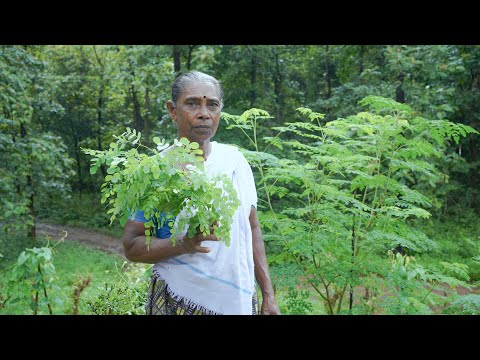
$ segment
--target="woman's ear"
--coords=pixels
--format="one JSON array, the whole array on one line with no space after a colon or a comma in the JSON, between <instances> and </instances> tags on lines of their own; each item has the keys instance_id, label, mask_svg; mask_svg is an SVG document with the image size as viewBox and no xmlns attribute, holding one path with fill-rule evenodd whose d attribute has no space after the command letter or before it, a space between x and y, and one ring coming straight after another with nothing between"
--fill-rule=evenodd
<instances>
[{"instance_id":1,"label":"woman's ear","mask_svg":"<svg viewBox=\"0 0 480 360\"><path fill-rule=\"evenodd\" d=\"M174 122L176 122L176 107L172 100L168 100L166 104L169 115L171 117Z\"/></svg>"}]
</instances>

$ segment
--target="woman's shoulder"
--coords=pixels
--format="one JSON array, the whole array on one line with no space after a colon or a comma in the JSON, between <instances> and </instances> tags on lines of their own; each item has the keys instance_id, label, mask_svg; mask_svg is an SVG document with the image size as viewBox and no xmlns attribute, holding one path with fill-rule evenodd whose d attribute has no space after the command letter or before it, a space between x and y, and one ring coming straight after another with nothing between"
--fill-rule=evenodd
<instances>
[{"instance_id":1,"label":"woman's shoulder","mask_svg":"<svg viewBox=\"0 0 480 360\"><path fill-rule=\"evenodd\" d=\"M247 159L243 152L248 150L241 149L235 145L226 144L220 143L215 143L214 145L217 156L225 162L226 162L237 167L240 166L244 166L249 164Z\"/></svg>"},{"instance_id":2,"label":"woman's shoulder","mask_svg":"<svg viewBox=\"0 0 480 360\"><path fill-rule=\"evenodd\" d=\"M237 146L228 144L219 143L215 142L213 145L215 148L215 156L211 161L224 163L226 165L237 167L241 165L246 161L245 157Z\"/></svg>"},{"instance_id":3,"label":"woman's shoulder","mask_svg":"<svg viewBox=\"0 0 480 360\"><path fill-rule=\"evenodd\" d=\"M216 151L220 154L224 155L229 154L241 154L237 146L216 142L212 142L213 146L214 146Z\"/></svg>"}]
</instances>

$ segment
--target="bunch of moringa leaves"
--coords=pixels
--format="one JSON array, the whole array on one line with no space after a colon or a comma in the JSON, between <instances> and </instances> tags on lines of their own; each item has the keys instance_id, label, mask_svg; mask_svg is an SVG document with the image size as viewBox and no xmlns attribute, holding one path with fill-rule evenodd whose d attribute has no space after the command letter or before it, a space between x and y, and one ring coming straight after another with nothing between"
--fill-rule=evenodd
<instances>
[{"instance_id":1,"label":"bunch of moringa leaves","mask_svg":"<svg viewBox=\"0 0 480 360\"><path fill-rule=\"evenodd\" d=\"M188 227L187 234L192 238L198 229L204 235L210 234L210 225L214 227L216 236L230 246L230 231L233 220L233 215L240 204L238 197L230 179L225 174L212 176L205 172L202 151L197 143L184 138L176 140L171 147L158 137L152 138L157 148L148 148L140 143L141 133L127 127L127 131L119 136L114 136L117 140L111 143L108 150L101 151L89 149L81 149L87 154L92 155L90 173L94 174L103 163L107 166L107 174L101 187L102 203L107 202L107 213L111 214L110 223L118 216L122 226L140 210L144 211L145 218L150 220L145 223L146 242L150 245L152 232L148 229L156 222L161 228L166 220L171 228L173 244L176 236L182 234ZM152 155L140 153L138 148L146 148Z\"/></svg>"}]
</instances>

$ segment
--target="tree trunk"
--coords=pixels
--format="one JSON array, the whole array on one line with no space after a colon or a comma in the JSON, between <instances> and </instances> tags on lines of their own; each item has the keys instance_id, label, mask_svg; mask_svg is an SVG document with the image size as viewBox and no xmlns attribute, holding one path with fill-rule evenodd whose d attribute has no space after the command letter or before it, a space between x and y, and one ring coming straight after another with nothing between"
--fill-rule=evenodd
<instances>
[{"instance_id":1,"label":"tree trunk","mask_svg":"<svg viewBox=\"0 0 480 360\"><path fill-rule=\"evenodd\" d=\"M471 207L478 211L478 204L477 200L478 196L478 165L473 168L473 169L470 173L470 181L471 187L473 191L473 195L471 199ZM469 144L470 148L471 162L475 164L478 162L477 144L475 135L470 135L470 139ZM476 129L473 119L471 126Z\"/></svg>"},{"instance_id":2,"label":"tree trunk","mask_svg":"<svg viewBox=\"0 0 480 360\"><path fill-rule=\"evenodd\" d=\"M279 54L274 51L274 54L276 62L276 70L274 80L274 91L276 98L276 119L277 123L283 123L282 119L283 119L284 98L283 89L283 75L280 67Z\"/></svg>"},{"instance_id":3,"label":"tree trunk","mask_svg":"<svg viewBox=\"0 0 480 360\"><path fill-rule=\"evenodd\" d=\"M474 166L470 172L470 182L473 193L471 199L471 207L477 211L479 211L478 206L478 172L479 166ZM477 138L475 134L470 134L470 140L469 142L471 162L473 164L478 164L478 149ZM480 71L476 72L472 72L472 85L471 90L474 96L473 98L478 98L478 91L480 80ZM474 102L473 105L471 120L470 126L476 130L480 130L478 125L479 125L476 117L478 113L478 102Z\"/></svg>"},{"instance_id":4,"label":"tree trunk","mask_svg":"<svg viewBox=\"0 0 480 360\"><path fill-rule=\"evenodd\" d=\"M402 88L403 78L403 73L401 73L398 78L401 81L399 86L396 89L396 101L400 103L405 103L405 96L404 92ZM393 250L395 254L398 253L402 254L400 255L405 255L405 251L403 247L404 246L398 245Z\"/></svg>"},{"instance_id":5,"label":"tree trunk","mask_svg":"<svg viewBox=\"0 0 480 360\"><path fill-rule=\"evenodd\" d=\"M198 45L189 45L188 47L187 64L187 70L191 71L191 63L193 51L197 46Z\"/></svg>"},{"instance_id":6,"label":"tree trunk","mask_svg":"<svg viewBox=\"0 0 480 360\"><path fill-rule=\"evenodd\" d=\"M398 77L399 82L400 82L397 88L396 89L396 101L400 103L405 103L405 95L404 91L402 87L404 78L404 74L403 73L399 73L401 74Z\"/></svg>"},{"instance_id":7,"label":"tree trunk","mask_svg":"<svg viewBox=\"0 0 480 360\"><path fill-rule=\"evenodd\" d=\"M385 57L384 53L386 46L384 45L378 45L374 47L376 48L376 50L375 63L377 68L380 69L384 69L386 64L385 63ZM380 76L382 81L385 81L388 77L388 72L384 71L381 71L381 75Z\"/></svg>"},{"instance_id":8,"label":"tree trunk","mask_svg":"<svg viewBox=\"0 0 480 360\"><path fill-rule=\"evenodd\" d=\"M67 115L64 119L68 119L69 125L69 129L71 132L71 136L73 140L74 146L75 157L77 164L77 171L79 184L80 198L85 187L82 170L82 162L81 153L78 142L79 142L78 137L78 133L73 121L74 113L68 105L65 105L65 110ZM88 178L87 181L88 184Z\"/></svg>"},{"instance_id":9,"label":"tree trunk","mask_svg":"<svg viewBox=\"0 0 480 360\"><path fill-rule=\"evenodd\" d=\"M138 100L137 93L133 84L132 83L130 90L134 109L133 113L134 117L134 128L138 131L136 132L141 132L143 129L143 122L140 109L140 104Z\"/></svg>"},{"instance_id":10,"label":"tree trunk","mask_svg":"<svg viewBox=\"0 0 480 360\"><path fill-rule=\"evenodd\" d=\"M331 96L332 88L332 76L330 66L329 50L329 46L327 44L326 46L326 51L325 70L325 78L327 86L326 97L328 100Z\"/></svg>"},{"instance_id":11,"label":"tree trunk","mask_svg":"<svg viewBox=\"0 0 480 360\"><path fill-rule=\"evenodd\" d=\"M83 178L81 165L80 150L78 144L77 136L75 134L73 137L74 142L75 156L77 164L77 170L79 182L79 184L80 198L81 198L83 191L84 186L83 182Z\"/></svg>"},{"instance_id":12,"label":"tree trunk","mask_svg":"<svg viewBox=\"0 0 480 360\"><path fill-rule=\"evenodd\" d=\"M255 106L257 96L256 91L257 67L257 59L255 53L248 48L247 49L251 56L250 61L250 78L251 88L249 93L250 101L250 108L256 107Z\"/></svg>"},{"instance_id":13,"label":"tree trunk","mask_svg":"<svg viewBox=\"0 0 480 360\"><path fill-rule=\"evenodd\" d=\"M364 70L365 52L365 45L361 45L360 47L359 62L359 75L361 75L362 74Z\"/></svg>"},{"instance_id":14,"label":"tree trunk","mask_svg":"<svg viewBox=\"0 0 480 360\"><path fill-rule=\"evenodd\" d=\"M353 274L353 269L355 262L355 255L356 251L355 244L356 235L355 230L356 232L355 225L355 214L353 217L352 231L351 248L351 261L352 269L350 272L352 276ZM349 288L349 313L352 314L354 297L353 285L350 281ZM356 197L356 193L355 192L354 197ZM341 298L340 301L342 300Z\"/></svg>"},{"instance_id":15,"label":"tree trunk","mask_svg":"<svg viewBox=\"0 0 480 360\"><path fill-rule=\"evenodd\" d=\"M94 51L97 61L100 66L100 83L99 94L97 102L97 119L98 125L96 137L97 137L97 144L98 150L102 151L104 149L102 148L101 133L103 124L104 90L105 86L104 81L104 66L97 53L94 45L93 47ZM102 173L103 177L107 176L105 164L101 164L100 168Z\"/></svg>"},{"instance_id":16,"label":"tree trunk","mask_svg":"<svg viewBox=\"0 0 480 360\"><path fill-rule=\"evenodd\" d=\"M402 87L404 76L403 72L399 74L398 79L400 83L396 89L396 101L400 103L405 103L405 94ZM393 250L395 254L400 253L401 255L405 255L405 251L402 245L397 245L394 250Z\"/></svg>"},{"instance_id":17,"label":"tree trunk","mask_svg":"<svg viewBox=\"0 0 480 360\"><path fill-rule=\"evenodd\" d=\"M33 223L30 226L28 232L28 236L32 239L36 240L36 217L34 205L34 191L33 187L32 178L29 174L27 177L27 188L31 189L30 190L29 203L28 209L29 208L30 215L32 218Z\"/></svg>"},{"instance_id":18,"label":"tree trunk","mask_svg":"<svg viewBox=\"0 0 480 360\"><path fill-rule=\"evenodd\" d=\"M27 236L35 240L36 238L35 221L34 196L34 191L32 178L31 173L32 172L30 156L29 155L28 162L28 167L29 173L26 177L26 189L28 193L29 201L28 207L29 211L29 215L31 216L33 223L29 227L27 231ZM23 122L20 122L20 131L21 137L23 140L27 136L27 132Z\"/></svg>"},{"instance_id":19,"label":"tree trunk","mask_svg":"<svg viewBox=\"0 0 480 360\"><path fill-rule=\"evenodd\" d=\"M103 123L103 84L99 95L98 102L97 115L98 127L96 136L97 138L97 144L98 150L102 151L101 131ZM108 176L105 168L105 164L101 164L100 168L103 176L104 177Z\"/></svg>"},{"instance_id":20,"label":"tree trunk","mask_svg":"<svg viewBox=\"0 0 480 360\"><path fill-rule=\"evenodd\" d=\"M150 118L151 108L149 94L149 89L147 85L145 93L145 105L144 109L145 109L143 120L144 118L143 135L143 141L145 146L150 146L149 138L150 126Z\"/></svg>"},{"instance_id":21,"label":"tree trunk","mask_svg":"<svg viewBox=\"0 0 480 360\"><path fill-rule=\"evenodd\" d=\"M173 54L174 70L175 76L179 75L179 74L181 70L181 58L180 56L181 54L179 45L173 45Z\"/></svg>"},{"instance_id":22,"label":"tree trunk","mask_svg":"<svg viewBox=\"0 0 480 360\"><path fill-rule=\"evenodd\" d=\"M311 104L317 100L319 91L318 90L320 86L319 78L321 73L321 47L311 45L306 47L305 53L306 65L306 73L307 73L305 81L305 104Z\"/></svg>"}]
</instances>

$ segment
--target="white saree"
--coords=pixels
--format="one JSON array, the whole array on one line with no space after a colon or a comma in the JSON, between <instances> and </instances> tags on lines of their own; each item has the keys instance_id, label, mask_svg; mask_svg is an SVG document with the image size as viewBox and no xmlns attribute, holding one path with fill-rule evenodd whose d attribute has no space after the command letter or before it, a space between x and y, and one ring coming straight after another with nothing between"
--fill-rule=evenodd
<instances>
[{"instance_id":1,"label":"white saree","mask_svg":"<svg viewBox=\"0 0 480 360\"><path fill-rule=\"evenodd\" d=\"M211 152L205 163L205 169L207 173L212 175L222 173L230 178L241 202L241 206L235 211L231 232L231 241L228 247L221 241L205 241L201 243L212 250L208 253L202 253L186 254L170 258L155 264L153 270L157 276L165 281L175 300L184 300L186 304L191 304L208 313L227 314L252 314L252 299L255 289L254 264L253 259L252 236L249 218L251 206L257 207L257 195L253 175L250 167L244 156L234 146L211 142Z\"/></svg>"}]
</instances>

